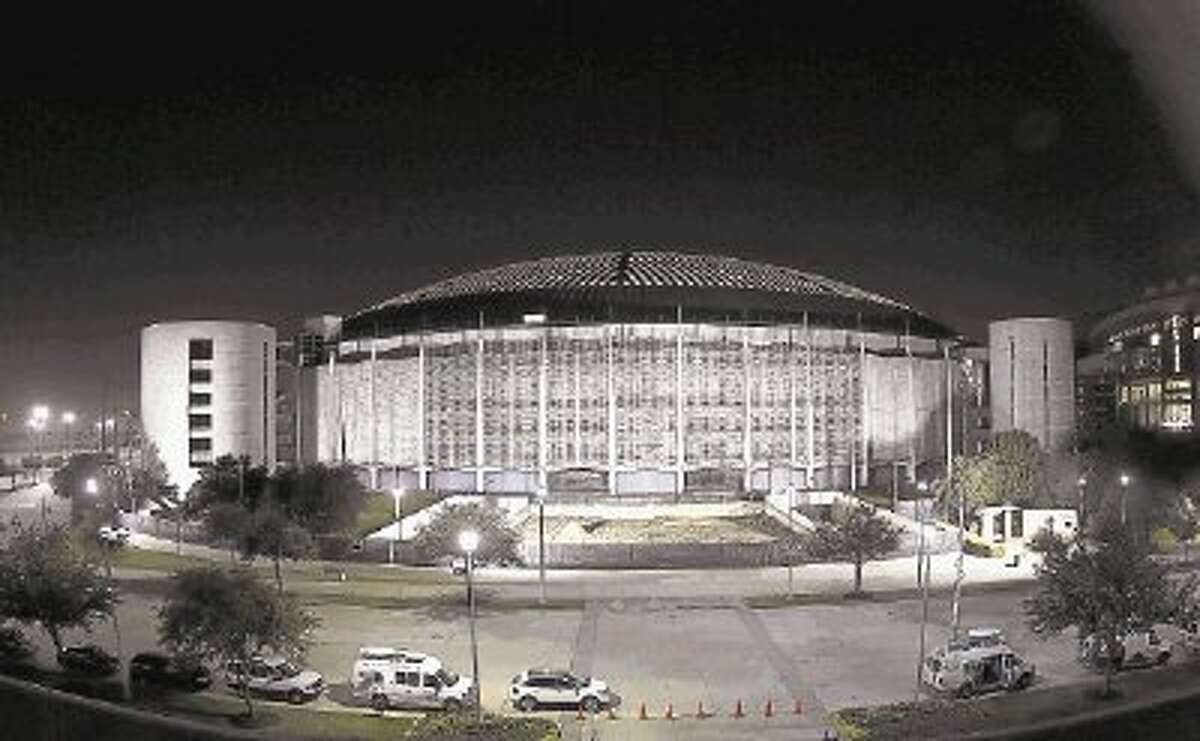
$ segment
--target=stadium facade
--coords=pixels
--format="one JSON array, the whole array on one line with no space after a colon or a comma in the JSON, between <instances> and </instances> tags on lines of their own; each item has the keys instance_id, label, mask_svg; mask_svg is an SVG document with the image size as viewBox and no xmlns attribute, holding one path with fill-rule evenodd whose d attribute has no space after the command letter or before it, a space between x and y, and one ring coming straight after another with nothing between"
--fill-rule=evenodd
<instances>
[{"instance_id":1,"label":"stadium facade","mask_svg":"<svg viewBox=\"0 0 1200 741\"><path fill-rule=\"evenodd\" d=\"M464 274L398 296L346 317L317 367L301 368L315 398L298 403L301 459L354 463L370 470L376 486L487 492L592 491L625 494L801 488L850 488L917 477L920 466L943 461L961 407L977 395L951 352L960 343L956 333L902 303L812 273L726 257L657 251L620 251L540 259Z\"/></svg>"}]
</instances>

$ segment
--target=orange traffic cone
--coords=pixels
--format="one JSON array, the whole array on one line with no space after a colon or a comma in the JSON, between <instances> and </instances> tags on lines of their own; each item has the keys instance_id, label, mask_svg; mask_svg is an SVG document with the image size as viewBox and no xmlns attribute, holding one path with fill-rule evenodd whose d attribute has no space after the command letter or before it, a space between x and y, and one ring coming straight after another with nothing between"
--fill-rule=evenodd
<instances>
[{"instance_id":1,"label":"orange traffic cone","mask_svg":"<svg viewBox=\"0 0 1200 741\"><path fill-rule=\"evenodd\" d=\"M736 701L736 705L732 717L736 718L740 718L744 717L743 704L740 698Z\"/></svg>"},{"instance_id":2,"label":"orange traffic cone","mask_svg":"<svg viewBox=\"0 0 1200 741\"><path fill-rule=\"evenodd\" d=\"M646 706L645 702L642 702L640 708L639 716L639 720L648 720L649 716L647 714Z\"/></svg>"},{"instance_id":3,"label":"orange traffic cone","mask_svg":"<svg viewBox=\"0 0 1200 741\"><path fill-rule=\"evenodd\" d=\"M665 719L670 720L676 720L675 716L673 712L673 705L670 703L668 703L664 717Z\"/></svg>"},{"instance_id":4,"label":"orange traffic cone","mask_svg":"<svg viewBox=\"0 0 1200 741\"><path fill-rule=\"evenodd\" d=\"M773 701L768 697L764 710L764 716L768 718L773 717Z\"/></svg>"},{"instance_id":5,"label":"orange traffic cone","mask_svg":"<svg viewBox=\"0 0 1200 741\"><path fill-rule=\"evenodd\" d=\"M711 714L705 711L702 700L699 700L698 703L696 716L700 719L704 719L711 716Z\"/></svg>"},{"instance_id":6,"label":"orange traffic cone","mask_svg":"<svg viewBox=\"0 0 1200 741\"><path fill-rule=\"evenodd\" d=\"M795 715L802 715L802 702L800 698L796 698L795 702L794 711Z\"/></svg>"}]
</instances>

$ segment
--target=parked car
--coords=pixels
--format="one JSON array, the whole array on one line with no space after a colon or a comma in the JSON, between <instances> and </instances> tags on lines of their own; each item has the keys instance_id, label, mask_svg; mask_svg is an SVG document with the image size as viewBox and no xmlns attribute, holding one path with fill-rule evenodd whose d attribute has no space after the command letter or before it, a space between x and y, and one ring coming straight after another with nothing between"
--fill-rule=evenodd
<instances>
[{"instance_id":1,"label":"parked car","mask_svg":"<svg viewBox=\"0 0 1200 741\"><path fill-rule=\"evenodd\" d=\"M1117 654L1111 659L1115 670L1167 664L1172 656L1172 647L1169 641L1164 640L1159 630L1152 626L1148 628L1134 628L1117 637ZM1085 665L1097 671L1103 671L1110 660L1108 646L1099 634L1090 634L1080 644L1080 661Z\"/></svg>"},{"instance_id":2,"label":"parked car","mask_svg":"<svg viewBox=\"0 0 1200 741\"><path fill-rule=\"evenodd\" d=\"M922 662L921 671L922 683L937 691L964 697L1000 690L1012 691L1025 689L1033 683L1036 672L1034 665L1026 662L1008 646L1001 645L961 648L952 645L929 656Z\"/></svg>"},{"instance_id":3,"label":"parked car","mask_svg":"<svg viewBox=\"0 0 1200 741\"><path fill-rule=\"evenodd\" d=\"M57 658L59 665L66 669L91 676L107 676L116 672L120 665L119 659L98 646L91 644L77 646L65 647L58 653Z\"/></svg>"},{"instance_id":4,"label":"parked car","mask_svg":"<svg viewBox=\"0 0 1200 741\"><path fill-rule=\"evenodd\" d=\"M322 693L325 687L323 677L315 671L301 669L285 659L277 657L253 657L243 672L239 672L240 665L237 661L227 663L225 680L228 687L239 693L245 691L271 699L282 699L294 704L314 699ZM244 687L242 678L239 674L244 674Z\"/></svg>"},{"instance_id":5,"label":"parked car","mask_svg":"<svg viewBox=\"0 0 1200 741\"><path fill-rule=\"evenodd\" d=\"M98 533L98 538L103 542L113 545L123 545L128 542L131 536L131 531L126 527L118 525L106 525L99 528Z\"/></svg>"},{"instance_id":6,"label":"parked car","mask_svg":"<svg viewBox=\"0 0 1200 741\"><path fill-rule=\"evenodd\" d=\"M588 677L579 678L566 671L543 669L530 669L512 678L509 695L513 706L522 711L529 712L541 707L578 708L590 713L599 712L602 708L616 706L618 699L605 682Z\"/></svg>"},{"instance_id":7,"label":"parked car","mask_svg":"<svg viewBox=\"0 0 1200 741\"><path fill-rule=\"evenodd\" d=\"M423 653L402 649L379 647L364 647L359 649L349 680L352 696L361 701L367 701L374 709L381 710L393 707L421 709L431 708L455 711L475 701L473 678L460 676L446 670L438 658Z\"/></svg>"},{"instance_id":8,"label":"parked car","mask_svg":"<svg viewBox=\"0 0 1200 741\"><path fill-rule=\"evenodd\" d=\"M211 675L207 668L198 663L158 653L141 653L134 656L130 662L129 671L130 683L141 684L186 691L200 691L208 688L211 684Z\"/></svg>"}]
</instances>

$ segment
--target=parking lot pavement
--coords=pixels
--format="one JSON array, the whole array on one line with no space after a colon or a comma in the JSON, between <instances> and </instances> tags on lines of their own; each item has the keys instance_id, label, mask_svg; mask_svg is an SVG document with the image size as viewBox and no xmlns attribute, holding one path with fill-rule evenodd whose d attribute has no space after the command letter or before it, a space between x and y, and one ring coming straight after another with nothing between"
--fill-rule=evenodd
<instances>
[{"instance_id":1,"label":"parking lot pavement","mask_svg":"<svg viewBox=\"0 0 1200 741\"><path fill-rule=\"evenodd\" d=\"M789 655L803 675L810 678L822 703L831 710L858 705L888 703L913 699L915 694L921 612L920 600L901 600L876 603L869 601L757 611L775 642ZM1075 661L1075 639L1073 631L1044 639L1033 635L1025 624L1020 601L1032 591L1025 588L965 596L962 603L962 627L989 626L1001 628L1016 651L1036 664L1040 680L1050 684L1078 681L1091 675ZM947 596L930 597L926 642L926 652L945 645L951 635L951 604Z\"/></svg>"}]
</instances>

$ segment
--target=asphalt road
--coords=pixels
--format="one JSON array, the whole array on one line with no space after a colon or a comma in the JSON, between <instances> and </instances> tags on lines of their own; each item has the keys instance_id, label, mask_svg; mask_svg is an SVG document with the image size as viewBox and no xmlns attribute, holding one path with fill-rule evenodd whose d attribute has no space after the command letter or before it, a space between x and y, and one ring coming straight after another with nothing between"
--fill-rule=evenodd
<instances>
[{"instance_id":1,"label":"asphalt road","mask_svg":"<svg viewBox=\"0 0 1200 741\"><path fill-rule=\"evenodd\" d=\"M488 609L477 618L483 701L488 709L504 710L509 678L529 667L562 667L605 679L623 699L616 716L577 723L573 714L559 715L570 738L730 738L751 735L772 738L821 738L826 712L847 706L910 700L914 695L921 613L920 600L907 599L752 609L736 600L635 598L590 601L584 609ZM331 690L317 705L344 711L345 683L358 646L396 644L440 656L454 672L470 673L470 651L466 613L458 608L387 610L342 606L315 607L323 622L308 662L325 676ZM967 596L963 603L964 625L995 625L1005 630L1012 645L1037 665L1039 676L1047 683L1075 682L1088 674L1074 662L1074 634L1043 640L1033 637L1023 623L1019 603L1032 589L1027 585ZM156 647L155 597L127 593L118 611L124 657ZM950 605L944 596L930 599L927 646L942 644L950 637ZM100 625L89 636L79 633L67 640L93 640L115 651L116 637L111 625ZM39 661L52 666L54 657L45 636L35 632ZM739 701L747 718L732 718ZM700 704L713 717L695 718ZM767 701L772 702L773 718L764 718ZM638 720L643 703L651 720ZM679 720L664 719L668 705Z\"/></svg>"}]
</instances>

